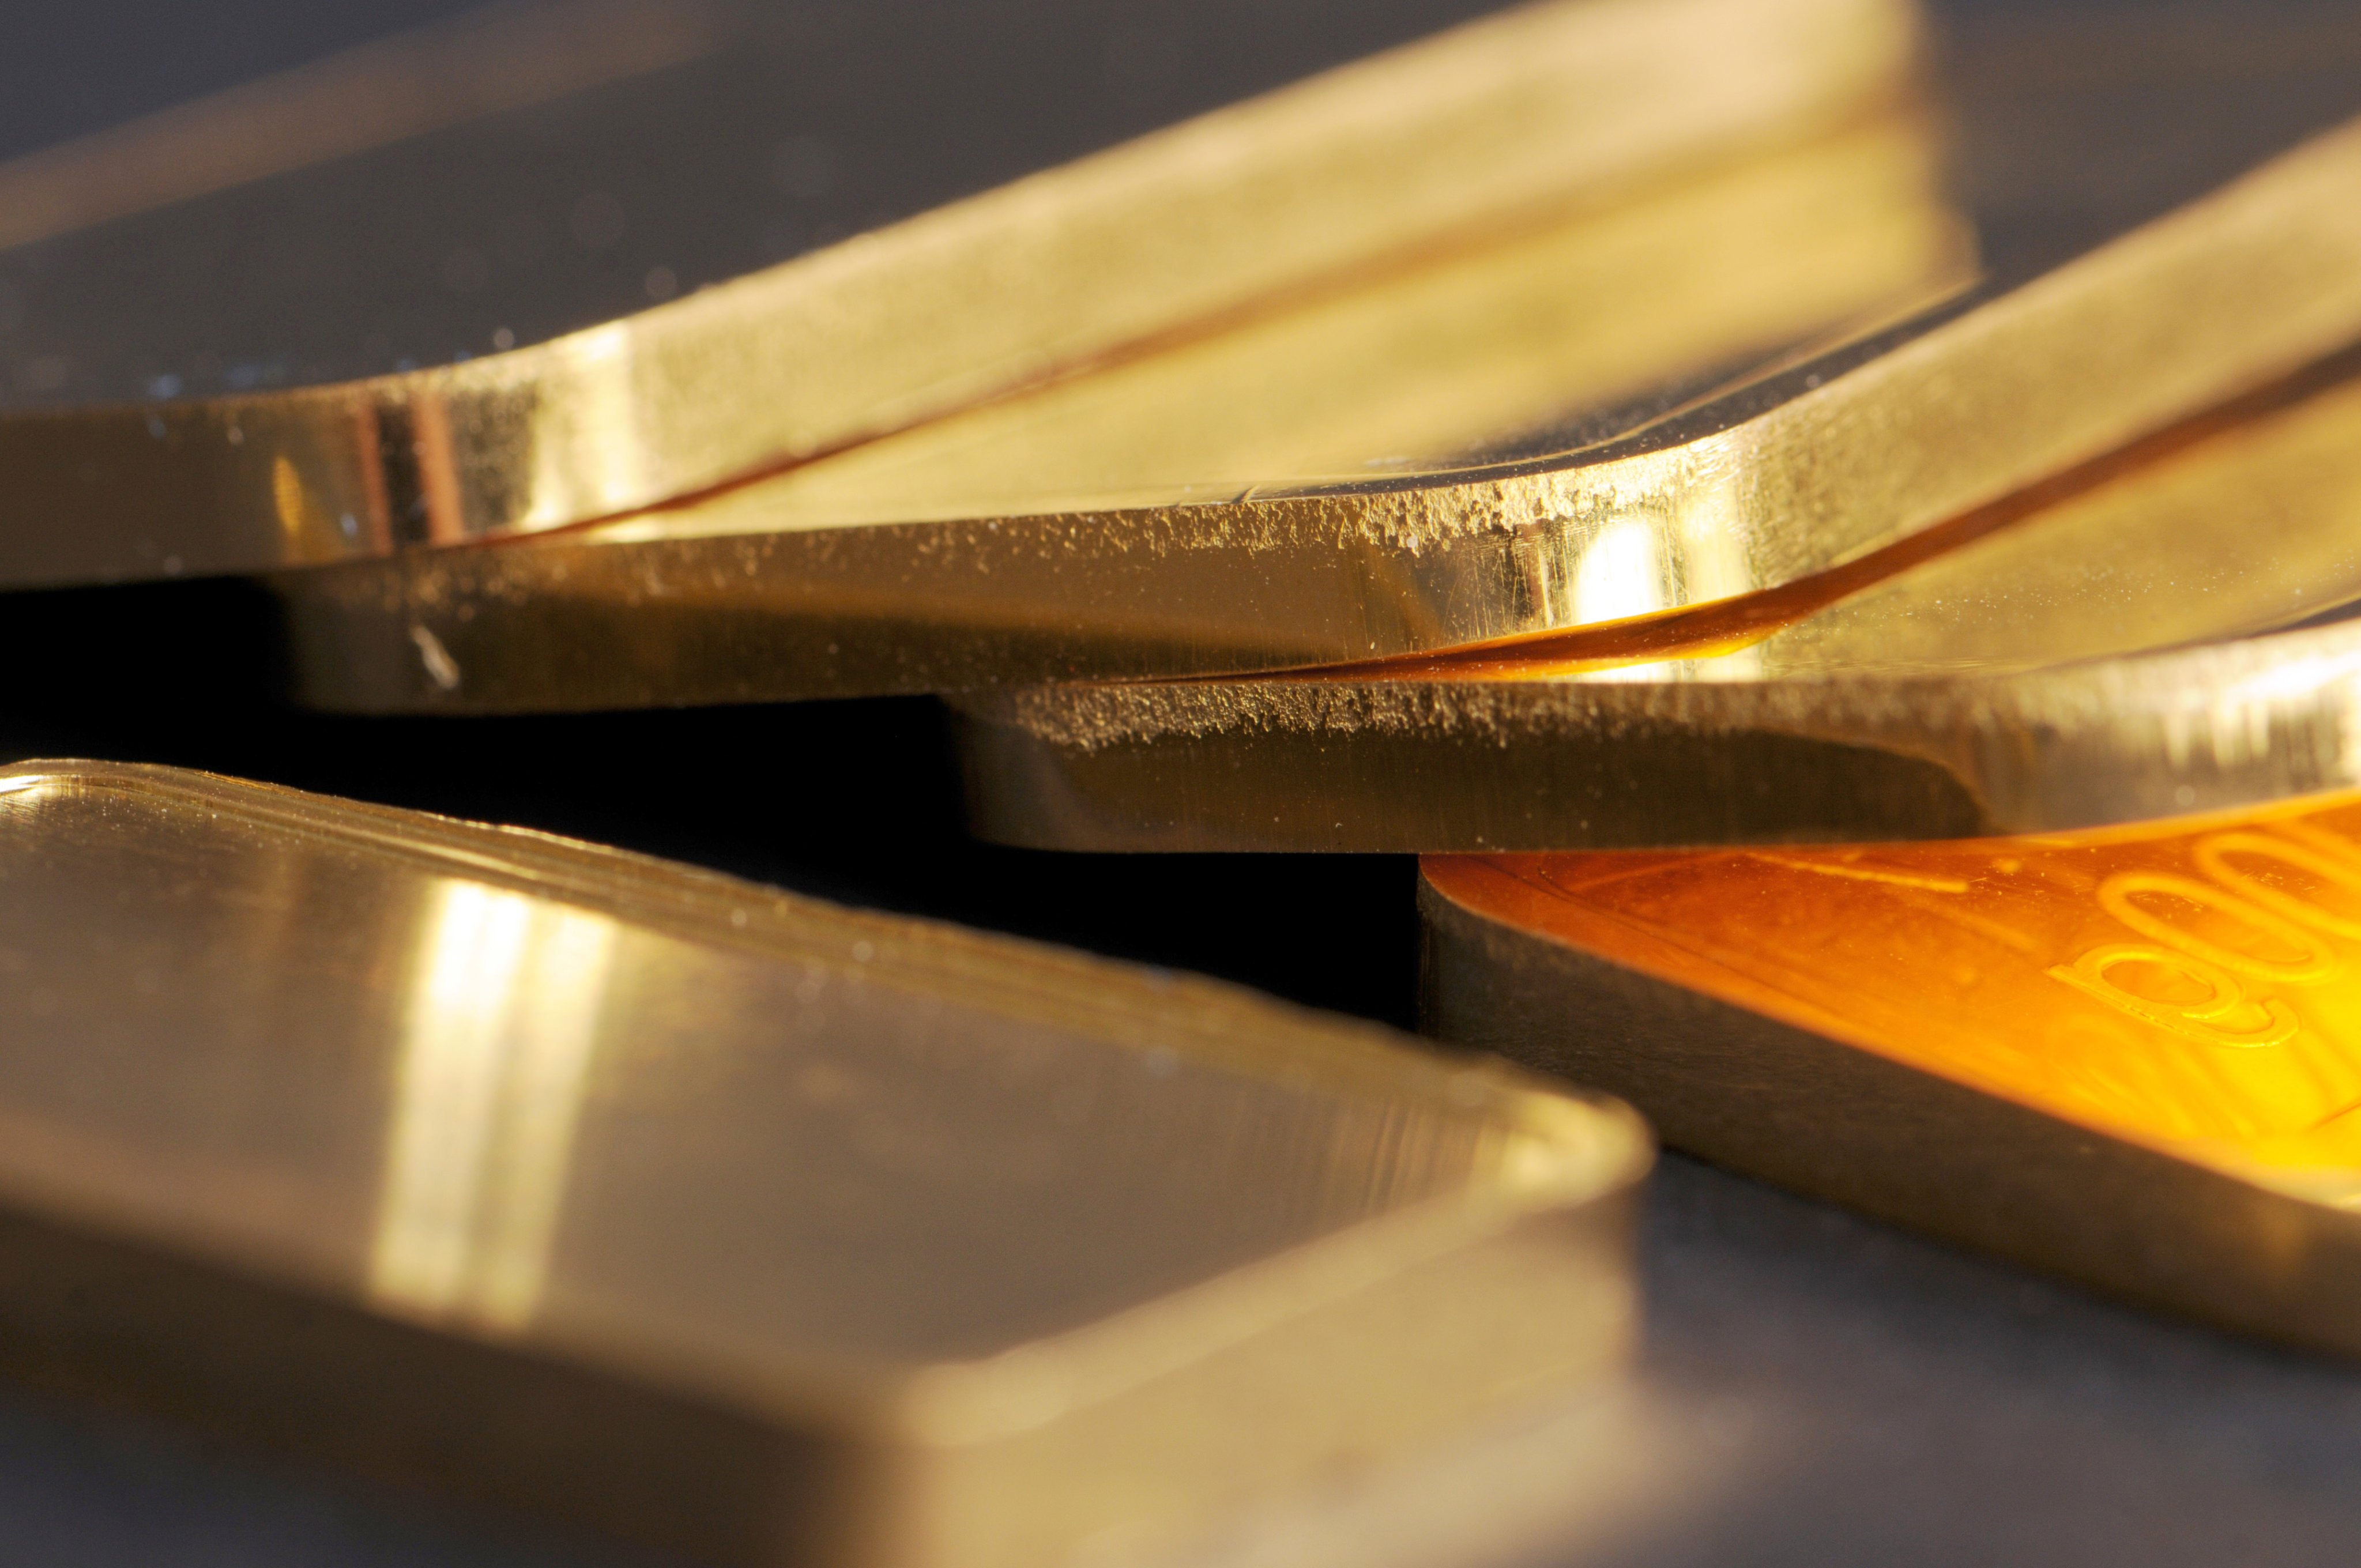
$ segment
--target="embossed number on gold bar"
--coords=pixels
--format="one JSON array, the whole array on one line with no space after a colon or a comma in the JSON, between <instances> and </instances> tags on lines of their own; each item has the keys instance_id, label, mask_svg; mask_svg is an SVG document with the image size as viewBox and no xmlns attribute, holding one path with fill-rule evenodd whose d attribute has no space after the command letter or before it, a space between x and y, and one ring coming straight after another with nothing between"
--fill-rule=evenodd
<instances>
[{"instance_id":1,"label":"embossed number on gold bar","mask_svg":"<svg viewBox=\"0 0 2361 1568\"><path fill-rule=\"evenodd\" d=\"M1429 859L1430 1019L1445 1037L1488 1046L1627 1094L1655 1118L1668 1141L1735 1166L2129 1293L2265 1332L2361 1354L2361 797L2345 794L2267 812L2067 836L1866 848Z\"/></svg>"}]
</instances>

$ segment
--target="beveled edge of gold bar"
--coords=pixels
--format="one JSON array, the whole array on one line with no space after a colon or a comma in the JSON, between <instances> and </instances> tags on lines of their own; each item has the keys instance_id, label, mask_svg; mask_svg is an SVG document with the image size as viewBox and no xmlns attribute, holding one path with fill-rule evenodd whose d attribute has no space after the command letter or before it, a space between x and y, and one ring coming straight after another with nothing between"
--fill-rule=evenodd
<instances>
[{"instance_id":1,"label":"beveled edge of gold bar","mask_svg":"<svg viewBox=\"0 0 2361 1568\"><path fill-rule=\"evenodd\" d=\"M2361 784L2361 623L2349 622L2238 641L1987 676L1699 682L1498 680L1239 681L1037 688L955 698L973 828L988 839L1027 847L1097 850L1323 850L1451 853L1953 838L2079 828L2225 809Z\"/></svg>"},{"instance_id":2,"label":"beveled edge of gold bar","mask_svg":"<svg viewBox=\"0 0 2361 1568\"><path fill-rule=\"evenodd\" d=\"M2032 1265L2138 1303L2311 1349L2360 1356L2361 1215L2105 1134L1642 972L1468 908L1422 869L1422 1027L1445 1043L1496 1053L1626 1098L1651 1118L1668 1146L1973 1249Z\"/></svg>"},{"instance_id":3,"label":"beveled edge of gold bar","mask_svg":"<svg viewBox=\"0 0 2361 1568\"><path fill-rule=\"evenodd\" d=\"M677 499L915 423L1539 202L1611 190L1766 136L1828 121L1896 92L1917 44L1904 0L1543 0L1345 67L673 302L551 341L448 367L319 388L183 402L0 414L0 465L16 477L0 579L10 586L263 570L563 527Z\"/></svg>"},{"instance_id":4,"label":"beveled edge of gold bar","mask_svg":"<svg viewBox=\"0 0 2361 1568\"><path fill-rule=\"evenodd\" d=\"M921 920L865 913L615 850L161 767L55 760L0 768L0 818L49 788L160 797L276 837L313 839L583 906L697 940L818 960L875 981L1089 1033L1116 1049L1175 1048L1255 1076L1431 1099L1497 1121L1524 1156L1485 1189L1420 1203L1088 1324L979 1360L886 1370L816 1365L750 1381L741 1367L664 1364L446 1321L439 1331L347 1296L0 1193L0 1366L42 1386L153 1409L390 1477L551 1512L734 1562L946 1564L1016 1568L1094 1532L1137 1521L1170 1528L1287 1471L1393 1449L1524 1393L1596 1373L1625 1354L1637 1327L1630 1264L1631 1206L1653 1156L1645 1126L1624 1106L1546 1087L1505 1064L1433 1057L1380 1026L1332 1019L1230 987ZM1203 1412L1233 1398L1268 1417L1270 1387L1319 1392L1243 1431ZM1466 1332L1402 1336L1403 1322L1458 1322Z\"/></svg>"}]
</instances>

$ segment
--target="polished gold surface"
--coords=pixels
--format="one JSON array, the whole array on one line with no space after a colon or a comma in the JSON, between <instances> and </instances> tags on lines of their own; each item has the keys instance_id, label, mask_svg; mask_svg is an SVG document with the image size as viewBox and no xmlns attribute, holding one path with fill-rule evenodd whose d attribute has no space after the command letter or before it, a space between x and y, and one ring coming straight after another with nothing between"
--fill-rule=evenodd
<instances>
[{"instance_id":1,"label":"polished gold surface","mask_svg":"<svg viewBox=\"0 0 2361 1568\"><path fill-rule=\"evenodd\" d=\"M1629 1113L1227 989L921 922L853 912L612 850L159 769L63 762L0 771L0 1356L16 1375L137 1401L397 1476L508 1498L730 1561L1014 1564L1176 1538L1312 1468L1370 1458L1613 1362L1631 1328L1624 1202L1647 1164L1645 1135Z\"/></svg>"},{"instance_id":2,"label":"polished gold surface","mask_svg":"<svg viewBox=\"0 0 2361 1568\"><path fill-rule=\"evenodd\" d=\"M1978 525L2058 476L2151 441L2334 357L2361 334L2361 222L2347 196L2361 174L2361 127L2345 127L2130 236L1971 310L1926 316L1870 354L1856 347L1568 456L1326 486L1253 486L1211 499L852 533L762 530L763 487L720 501L730 535L703 539L698 508L501 553L295 580L300 667L310 700L355 708L515 709L763 698L1000 685L1039 674L1115 679L1366 659L1594 627L1628 629L1857 565L1878 552ZM1831 242L1805 220L1731 256L1731 265Z\"/></svg>"},{"instance_id":3,"label":"polished gold surface","mask_svg":"<svg viewBox=\"0 0 2361 1568\"><path fill-rule=\"evenodd\" d=\"M1464 641L1551 619L1530 600L1531 542L1515 533L1419 550L1300 518L1278 527L1237 506L1189 501L1251 492L1251 475L1386 471L1762 360L1814 334L1941 289L1961 275L1965 258L1920 117L1884 115L1795 148L1734 163L1605 211L1579 210L1156 355L883 440L703 502L537 543L284 575L302 694L325 706L479 710L596 707L934 689L1073 673L1144 674L1306 663Z\"/></svg>"},{"instance_id":4,"label":"polished gold surface","mask_svg":"<svg viewBox=\"0 0 2361 1568\"><path fill-rule=\"evenodd\" d=\"M2345 759L2355 627L2230 643L2361 599L2361 382L2334 378L2289 390L2226 424L2189 430L2136 461L2050 486L2035 509L1919 560L1915 548L1697 617L1511 651L1289 678L1048 688L962 697L972 794L982 830L1010 841L1061 848L1529 850L2030 831L2116 822L2361 783Z\"/></svg>"},{"instance_id":5,"label":"polished gold surface","mask_svg":"<svg viewBox=\"0 0 2361 1568\"><path fill-rule=\"evenodd\" d=\"M602 326L463 363L358 382L147 406L16 410L0 416L0 464L14 477L0 580L13 585L261 569L564 526L676 499L917 423L1549 201L1595 200L1742 144L1836 123L1890 95L1913 44L1910 12L1896 0L1563 0L1509 12Z\"/></svg>"},{"instance_id":6,"label":"polished gold surface","mask_svg":"<svg viewBox=\"0 0 2361 1568\"><path fill-rule=\"evenodd\" d=\"M1655 1119L1669 1141L1711 1158L2158 1303L2349 1354L2361 1352L2361 798L2349 794L2192 822L2029 839L1816 850L1430 859L1425 866L1430 1020L1444 1037L1496 1049L1629 1095Z\"/></svg>"}]
</instances>

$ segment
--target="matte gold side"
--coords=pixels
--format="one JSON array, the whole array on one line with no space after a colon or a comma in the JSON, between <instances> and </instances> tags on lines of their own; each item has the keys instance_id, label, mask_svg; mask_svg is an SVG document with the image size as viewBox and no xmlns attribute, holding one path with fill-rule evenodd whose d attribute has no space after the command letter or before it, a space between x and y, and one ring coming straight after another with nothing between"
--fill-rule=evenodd
<instances>
[{"instance_id":1,"label":"matte gold side","mask_svg":"<svg viewBox=\"0 0 2361 1568\"><path fill-rule=\"evenodd\" d=\"M510 1500L725 1562L1007 1567L1171 1542L1312 1473L1408 1453L1431 1436L1597 1375L1621 1356L1633 1329L1627 1205L1648 1161L1645 1134L1627 1111L1223 987L920 922L857 913L612 850L159 769L58 762L0 772L0 1365L16 1376L135 1403L401 1479Z\"/></svg>"},{"instance_id":2,"label":"matte gold side","mask_svg":"<svg viewBox=\"0 0 2361 1568\"><path fill-rule=\"evenodd\" d=\"M679 499L939 415L1548 200L1601 196L1762 137L1837 122L1891 94L1913 47L1911 14L1898 0L1563 0L1490 18L602 327L448 367L313 389L147 407L11 414L0 420L0 467L13 476L0 582L17 586L263 569L575 524Z\"/></svg>"},{"instance_id":3,"label":"matte gold side","mask_svg":"<svg viewBox=\"0 0 2361 1568\"><path fill-rule=\"evenodd\" d=\"M2352 794L2194 823L1961 844L1784 850L1458 859L1425 862L1427 1019L1444 1038L1496 1050L1628 1094L1654 1118L1669 1142L1747 1171L2155 1304L2314 1347L2361 1354L2361 1150L2353 1110L2361 1091L2355 1004L2361 813Z\"/></svg>"}]
</instances>

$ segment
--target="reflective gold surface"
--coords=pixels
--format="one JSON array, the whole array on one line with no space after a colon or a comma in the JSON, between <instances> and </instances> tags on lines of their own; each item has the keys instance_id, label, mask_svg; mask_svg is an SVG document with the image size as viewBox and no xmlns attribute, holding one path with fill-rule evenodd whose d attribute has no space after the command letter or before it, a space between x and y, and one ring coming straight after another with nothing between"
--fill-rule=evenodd
<instances>
[{"instance_id":1,"label":"reflective gold surface","mask_svg":"<svg viewBox=\"0 0 2361 1568\"><path fill-rule=\"evenodd\" d=\"M260 569L563 526L677 499L951 411L1545 202L1596 199L1739 145L1837 123L1889 96L1913 44L1910 13L1898 0L1566 0L1511 11L607 324L463 363L354 382L139 407L27 408L0 415L0 466L15 476L0 581L16 585Z\"/></svg>"},{"instance_id":2,"label":"reflective gold surface","mask_svg":"<svg viewBox=\"0 0 2361 1568\"><path fill-rule=\"evenodd\" d=\"M1500 1403L1590 1374L1620 1354L1631 1326L1623 1201L1646 1166L1645 1135L1628 1113L1228 989L920 922L852 912L611 850L164 770L67 762L0 772L0 1356L16 1375L142 1403L397 1476L507 1498L730 1561L1016 1564L1174 1537L1312 1468L1382 1454Z\"/></svg>"},{"instance_id":3,"label":"reflective gold surface","mask_svg":"<svg viewBox=\"0 0 2361 1568\"><path fill-rule=\"evenodd\" d=\"M2190 429L2137 462L2051 485L2029 515L1973 520L1966 542L1915 561L1910 549L1697 617L1510 651L1283 679L1059 688L963 697L972 794L983 831L1016 842L1066 848L1221 848L1466 850L1949 835L2078 827L2262 800L2361 781L2345 760L2354 628L2328 628L2236 646L2194 646L2280 628L2361 598L2361 382L2333 379L2292 390L2223 426Z\"/></svg>"},{"instance_id":4,"label":"reflective gold surface","mask_svg":"<svg viewBox=\"0 0 2361 1568\"><path fill-rule=\"evenodd\" d=\"M2361 1351L2361 797L2347 795L2193 823L1968 843L1806 850L1429 860L1430 1015L1444 1036L1499 1049L1628 1094L1655 1118L1668 1140L1716 1159L2180 1309L2348 1352Z\"/></svg>"},{"instance_id":5,"label":"reflective gold surface","mask_svg":"<svg viewBox=\"0 0 2361 1568\"><path fill-rule=\"evenodd\" d=\"M1857 347L1566 456L1323 487L1252 485L1234 499L988 520L900 532L757 532L763 487L715 504L735 512L729 538L702 539L698 508L491 555L426 560L294 581L300 663L310 700L357 708L533 708L763 698L997 685L1043 674L1116 679L1378 657L1593 627L1630 628L1791 584L1946 530L1971 530L2061 473L2102 461L2298 375L2361 338L2361 222L2347 196L2361 175L2361 128L2346 126L2132 236L1969 311L1924 317L1872 353ZM1806 221L1734 254L1733 264L1829 242ZM883 613L891 630L863 636L862 621Z\"/></svg>"}]
</instances>

